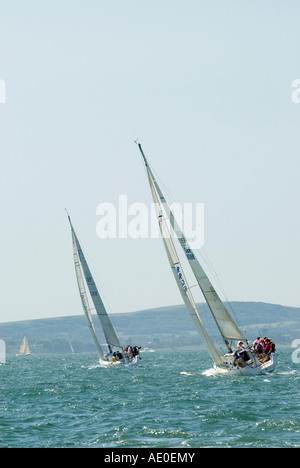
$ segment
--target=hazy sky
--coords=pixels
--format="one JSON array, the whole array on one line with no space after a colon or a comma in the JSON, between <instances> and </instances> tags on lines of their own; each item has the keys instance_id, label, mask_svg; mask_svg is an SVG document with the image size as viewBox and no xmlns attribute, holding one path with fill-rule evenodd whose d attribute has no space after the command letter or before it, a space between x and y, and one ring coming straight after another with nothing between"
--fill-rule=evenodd
<instances>
[{"instance_id":1,"label":"hazy sky","mask_svg":"<svg viewBox=\"0 0 300 468\"><path fill-rule=\"evenodd\" d=\"M292 101L293 81L300 78L300 1L253 0L248 2L237 0L58 0L0 0L0 78L6 84L6 103L0 103L0 185L1 205L0 322L82 313L74 272L70 231L64 208L69 210L73 223L110 312L124 312L182 303L160 239L98 239L96 207L102 202L117 203L120 194L127 194L129 203L151 203L151 197L140 155L134 140L139 137L146 154L162 181L178 202L205 203L205 250L230 301L262 301L300 307L299 262L299 168L300 105Z\"/></svg>"}]
</instances>

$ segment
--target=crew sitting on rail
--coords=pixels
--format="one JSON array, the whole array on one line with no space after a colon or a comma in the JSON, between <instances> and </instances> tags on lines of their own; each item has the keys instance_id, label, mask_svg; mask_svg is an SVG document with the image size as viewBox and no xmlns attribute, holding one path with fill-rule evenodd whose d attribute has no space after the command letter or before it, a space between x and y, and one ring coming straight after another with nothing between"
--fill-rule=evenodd
<instances>
[{"instance_id":1,"label":"crew sitting on rail","mask_svg":"<svg viewBox=\"0 0 300 468\"><path fill-rule=\"evenodd\" d=\"M266 340L265 353L268 355L272 354L270 353L274 353L276 352L276 348L275 343L272 342L271 339L267 338Z\"/></svg>"},{"instance_id":2,"label":"crew sitting on rail","mask_svg":"<svg viewBox=\"0 0 300 468\"><path fill-rule=\"evenodd\" d=\"M116 361L122 360L123 358L123 354L119 351L117 351L113 353L113 357L117 360Z\"/></svg>"},{"instance_id":3,"label":"crew sitting on rail","mask_svg":"<svg viewBox=\"0 0 300 468\"><path fill-rule=\"evenodd\" d=\"M234 352L234 356L233 365L236 367L244 367L246 366L245 359L245 349L243 343L244 342L240 342L239 341L237 350Z\"/></svg>"},{"instance_id":4,"label":"crew sitting on rail","mask_svg":"<svg viewBox=\"0 0 300 468\"><path fill-rule=\"evenodd\" d=\"M131 361L135 356L139 355L139 351L140 347L134 346L128 345L130 346L128 346L124 348L124 352L127 353L128 356Z\"/></svg>"},{"instance_id":5,"label":"crew sitting on rail","mask_svg":"<svg viewBox=\"0 0 300 468\"><path fill-rule=\"evenodd\" d=\"M249 358L245 348L243 342L239 342L238 345L238 347L235 353L236 356L237 354L245 361L249 360Z\"/></svg>"},{"instance_id":6,"label":"crew sitting on rail","mask_svg":"<svg viewBox=\"0 0 300 468\"><path fill-rule=\"evenodd\" d=\"M265 339L260 338L256 338L258 339L253 343L253 349L255 352L258 359L262 362L264 362L270 359L270 355L276 351L276 347L274 343L267 337L263 338Z\"/></svg>"}]
</instances>

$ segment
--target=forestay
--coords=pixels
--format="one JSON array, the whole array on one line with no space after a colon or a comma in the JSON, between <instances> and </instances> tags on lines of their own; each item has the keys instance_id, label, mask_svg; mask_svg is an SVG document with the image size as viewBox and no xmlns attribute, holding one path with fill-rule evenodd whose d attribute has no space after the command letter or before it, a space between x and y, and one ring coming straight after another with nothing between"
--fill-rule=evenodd
<instances>
[{"instance_id":1,"label":"forestay","mask_svg":"<svg viewBox=\"0 0 300 468\"><path fill-rule=\"evenodd\" d=\"M199 314L192 294L190 289L181 264L178 257L175 247L170 235L165 218L164 218L155 189L152 183L150 175L148 170L149 182L156 211L158 221L164 244L169 262L177 284L185 304L193 320L197 330L202 338L213 361L217 364L221 364L222 362L220 355L212 342L205 329Z\"/></svg>"},{"instance_id":2,"label":"forestay","mask_svg":"<svg viewBox=\"0 0 300 468\"><path fill-rule=\"evenodd\" d=\"M227 346L229 347L228 340L241 340L245 339L243 335L233 320L225 306L221 300L199 262L193 250L186 239L179 226L157 182L145 156L142 149L141 145L138 143L139 148L143 157L148 173L149 179L154 185L158 195L159 201L163 207L174 231L185 254L205 299L214 318L221 334Z\"/></svg>"},{"instance_id":3,"label":"forestay","mask_svg":"<svg viewBox=\"0 0 300 468\"><path fill-rule=\"evenodd\" d=\"M113 347L122 348L111 322L101 298L86 260L77 237L69 217L69 221L71 226L72 234L73 234L79 258L86 282L93 302L98 316L100 320L103 330L110 352L111 352Z\"/></svg>"}]
</instances>

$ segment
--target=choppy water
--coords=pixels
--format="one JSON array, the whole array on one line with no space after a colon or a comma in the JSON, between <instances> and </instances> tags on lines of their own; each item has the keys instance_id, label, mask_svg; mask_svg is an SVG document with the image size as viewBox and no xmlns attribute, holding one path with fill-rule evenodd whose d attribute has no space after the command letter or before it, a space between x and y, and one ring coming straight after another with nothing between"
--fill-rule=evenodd
<instances>
[{"instance_id":1,"label":"choppy water","mask_svg":"<svg viewBox=\"0 0 300 468\"><path fill-rule=\"evenodd\" d=\"M104 369L97 366L96 356L92 354L85 355L12 357L5 366L0 366L0 447L140 447L163 448L232 447L300 447L300 413L299 408L300 364L293 364L290 350L280 351L280 365L276 373L265 376L243 377L214 376L204 372L211 366L206 353L170 352L143 353L141 367L126 369L113 368Z\"/></svg>"}]
</instances>

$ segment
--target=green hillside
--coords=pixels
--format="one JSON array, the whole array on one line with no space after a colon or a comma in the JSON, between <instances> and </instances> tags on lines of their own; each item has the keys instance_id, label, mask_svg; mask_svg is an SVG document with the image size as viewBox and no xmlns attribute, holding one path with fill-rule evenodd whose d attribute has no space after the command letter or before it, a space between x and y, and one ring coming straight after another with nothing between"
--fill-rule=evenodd
<instances>
[{"instance_id":1,"label":"green hillside","mask_svg":"<svg viewBox=\"0 0 300 468\"><path fill-rule=\"evenodd\" d=\"M111 318L123 344L135 344L145 347L158 348L186 346L201 346L200 338L188 313L183 305L178 305L130 313L112 314ZM32 353L70 353L69 337L76 352L93 352L94 348L84 316L63 317L6 323L0 324L0 338L6 341L8 353L16 353L24 335L28 338ZM234 302L227 306L232 316L243 329L250 340L254 339L258 336L270 336L279 344L289 345L295 339L300 337L300 308L287 307L265 303L243 302ZM218 331L205 304L199 304L199 311L209 333L217 343L221 343ZM97 317L94 319L102 343L106 342L99 327Z\"/></svg>"}]
</instances>

